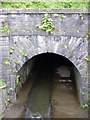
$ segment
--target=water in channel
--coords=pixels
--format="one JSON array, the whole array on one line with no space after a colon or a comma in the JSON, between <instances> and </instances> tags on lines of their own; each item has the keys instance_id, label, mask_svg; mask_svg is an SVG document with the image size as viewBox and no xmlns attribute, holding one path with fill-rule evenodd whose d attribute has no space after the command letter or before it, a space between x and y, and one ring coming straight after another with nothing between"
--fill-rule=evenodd
<instances>
[{"instance_id":1,"label":"water in channel","mask_svg":"<svg viewBox=\"0 0 90 120\"><path fill-rule=\"evenodd\" d=\"M40 69L39 67L39 70L35 78L35 80L31 90L29 94L28 101L27 100L27 105L25 113L25 118L32 118L30 119L37 118L42 118L42 119L46 118L50 118L52 117L51 108L51 91L52 85L53 73L52 69L48 68L48 71L47 68L46 69L44 65L44 69Z\"/></svg>"}]
</instances>

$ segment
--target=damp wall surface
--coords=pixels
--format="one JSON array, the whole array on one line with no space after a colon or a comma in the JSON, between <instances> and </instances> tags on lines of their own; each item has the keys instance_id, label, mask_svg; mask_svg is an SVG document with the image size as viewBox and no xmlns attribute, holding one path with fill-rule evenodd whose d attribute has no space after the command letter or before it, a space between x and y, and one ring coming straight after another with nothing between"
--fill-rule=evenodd
<instances>
[{"instance_id":1,"label":"damp wall surface","mask_svg":"<svg viewBox=\"0 0 90 120\"><path fill-rule=\"evenodd\" d=\"M82 78L80 74L76 68L74 67L73 66L74 75L76 84L76 88L78 99L78 100L81 105L87 103L88 93L88 78L86 77L87 78ZM83 101L83 99L84 99L84 100Z\"/></svg>"},{"instance_id":2,"label":"damp wall surface","mask_svg":"<svg viewBox=\"0 0 90 120\"><path fill-rule=\"evenodd\" d=\"M81 76L81 79L78 79L77 74L76 75L78 86L80 98L80 101L82 101L82 103L85 103L87 94L88 93L87 88L88 80L87 82L84 82L84 80L85 76L89 76L88 69L88 62L84 59L88 57L88 48L89 50L88 41L88 36L89 22L88 22L90 18L89 11L88 9L6 9L4 10L0 9L0 30L1 28L0 37L0 78L4 79L7 85L7 91L9 88L13 88L13 90L9 96L10 96L13 102L16 100L16 90L15 92L16 86L16 79L18 71L22 68L22 72L23 70L22 66L30 59L35 56L44 53L54 53L65 57L71 61L77 69ZM55 27L55 29L51 34L41 30L35 26L38 24L42 24L41 23L46 13L50 16L48 17L53 19L52 23ZM13 51L11 55L10 53L11 48ZM83 92L83 86L85 86L85 90ZM82 94L84 93L82 92L86 93L86 96ZM27 76L27 73L25 73L25 76ZM81 17L81 13L82 15L84 17ZM28 69L27 67L24 69Z\"/></svg>"},{"instance_id":3,"label":"damp wall surface","mask_svg":"<svg viewBox=\"0 0 90 120\"><path fill-rule=\"evenodd\" d=\"M17 76L18 80L19 83L15 86L17 86L16 89L16 94L18 95L20 91L20 90L27 80L31 78L32 74L32 72L35 62L35 58L32 59L26 62L18 72ZM33 81L28 80L31 82Z\"/></svg>"}]
</instances>

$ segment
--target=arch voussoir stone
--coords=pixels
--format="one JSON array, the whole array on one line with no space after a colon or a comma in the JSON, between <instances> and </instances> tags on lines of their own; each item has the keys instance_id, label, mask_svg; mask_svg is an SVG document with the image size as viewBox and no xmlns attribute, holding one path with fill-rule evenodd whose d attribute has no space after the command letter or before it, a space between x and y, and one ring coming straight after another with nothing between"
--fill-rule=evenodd
<instances>
[{"instance_id":1,"label":"arch voussoir stone","mask_svg":"<svg viewBox=\"0 0 90 120\"><path fill-rule=\"evenodd\" d=\"M86 50L88 45L88 42L84 40L86 40L86 38L82 38L72 37L71 38L66 36L42 36L38 35L40 36L33 36L33 41L28 39L29 37L32 38L32 36L25 36L25 38L21 37L23 36L18 36L17 39L19 40L16 49L17 47L18 51L17 49L13 55L13 57L17 58L18 56L19 61L22 62L22 66L30 59L37 55L45 53L53 53L63 56L68 59L70 60L80 73L82 80L81 82L79 77L76 78L79 79L79 83L77 84L81 85L80 84L82 85L78 87L80 87L79 91L81 96L79 97L82 97L82 89L83 85L82 84L85 84L85 86L87 85L83 82L83 77L85 74L87 70L87 62L85 61L85 57L86 58L88 54L88 50ZM25 51L27 55L26 57L22 56L23 49ZM21 45L20 46L21 39L23 39L23 44ZM73 42L74 40L74 44ZM15 38L16 40L16 37ZM14 41L14 38L13 39ZM85 50L87 51L84 51ZM19 68L20 70L20 67Z\"/></svg>"}]
</instances>

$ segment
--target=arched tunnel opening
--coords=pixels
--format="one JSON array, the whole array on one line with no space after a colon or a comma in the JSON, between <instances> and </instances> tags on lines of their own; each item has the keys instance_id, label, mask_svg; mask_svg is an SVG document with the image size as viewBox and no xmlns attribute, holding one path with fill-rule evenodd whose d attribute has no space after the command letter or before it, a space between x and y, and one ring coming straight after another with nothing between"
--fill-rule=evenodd
<instances>
[{"instance_id":1,"label":"arched tunnel opening","mask_svg":"<svg viewBox=\"0 0 90 120\"><path fill-rule=\"evenodd\" d=\"M20 76L20 83L16 88L16 94L18 94L18 96L16 104L18 104L18 108L14 106L14 107L11 108L12 115L10 116L8 111L6 114L7 119L9 115L10 119L12 116L25 118L64 118L75 118L85 117L87 116L86 112L81 109L80 106L80 98L78 89L78 84L76 80L76 74L78 74L79 76L78 78L80 79L80 74L71 61L63 56L57 54L51 53L44 53L35 56L26 62L19 71L18 73ZM16 114L16 116L15 115L15 111L17 111ZM22 87L22 88L19 87L23 86Z\"/></svg>"},{"instance_id":2,"label":"arched tunnel opening","mask_svg":"<svg viewBox=\"0 0 90 120\"><path fill-rule=\"evenodd\" d=\"M55 110L56 104L60 105L60 100L62 105L63 103L61 97L63 97L66 102L66 100L68 101L71 99L72 99L72 95L75 95L77 100L77 89L73 68L73 64L66 58L62 56L56 54L50 53L43 53L45 54L38 55L36 56L34 65L32 70L32 74L35 73L36 73L36 77L35 77L33 85L31 90L29 94L29 98L28 99L25 113L25 117L28 118L39 117L50 118L54 117L54 118L58 117L62 117L62 115L60 115L60 110L61 104L59 108L58 106L59 111ZM72 94L71 96L67 96L67 94ZM66 96L64 95L67 90ZM71 97L71 98L67 99L69 98L67 97ZM56 97L59 96L58 98Z\"/></svg>"}]
</instances>

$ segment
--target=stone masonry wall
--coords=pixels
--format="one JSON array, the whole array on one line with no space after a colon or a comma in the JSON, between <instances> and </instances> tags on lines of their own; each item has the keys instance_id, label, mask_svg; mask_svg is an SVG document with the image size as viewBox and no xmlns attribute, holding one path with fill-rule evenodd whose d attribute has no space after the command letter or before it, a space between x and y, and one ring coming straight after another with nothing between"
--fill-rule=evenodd
<instances>
[{"instance_id":1,"label":"stone masonry wall","mask_svg":"<svg viewBox=\"0 0 90 120\"><path fill-rule=\"evenodd\" d=\"M34 65L35 61L34 57L33 59L31 59L24 64L18 72L19 82L16 86L17 86L16 89L16 93L18 96L21 88L30 77L31 75L32 69ZM31 80L31 82L32 82L32 81Z\"/></svg>"},{"instance_id":2,"label":"stone masonry wall","mask_svg":"<svg viewBox=\"0 0 90 120\"><path fill-rule=\"evenodd\" d=\"M87 82L84 82L85 78L85 76L89 75L88 72L88 68L87 61L84 59L89 56L88 55L88 36L87 38L88 32L88 28L89 14L87 9L41 9L43 10L37 9L8 9L4 10L0 10L0 26L1 30L5 30L5 26L8 26L8 33L4 31L5 32L0 32L0 78L3 78L7 84L7 89L11 87L14 89L11 93L10 96L12 96L13 102L15 99L15 90L16 86L15 82L17 75L17 73L26 62L34 56L40 54L49 52L50 53L55 53L59 55L61 55L67 58L74 64L76 68L79 72L81 76L81 79L78 79L80 84L79 83L79 88L80 88L78 92L81 97L80 101L83 103L87 100L86 99L84 95L82 89L85 85L85 89L84 94L86 92L88 93L87 89L88 85L87 87L88 80L86 79ZM36 27L36 25L41 23L44 17L45 13L49 13L49 17L53 19L53 25L55 26L55 30L51 34L41 30L40 29ZM4 62L9 60L10 64L11 65L5 65ZM12 54L10 54L10 49L14 50Z\"/></svg>"}]
</instances>

